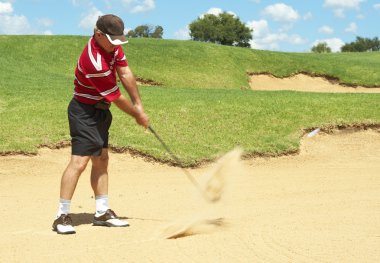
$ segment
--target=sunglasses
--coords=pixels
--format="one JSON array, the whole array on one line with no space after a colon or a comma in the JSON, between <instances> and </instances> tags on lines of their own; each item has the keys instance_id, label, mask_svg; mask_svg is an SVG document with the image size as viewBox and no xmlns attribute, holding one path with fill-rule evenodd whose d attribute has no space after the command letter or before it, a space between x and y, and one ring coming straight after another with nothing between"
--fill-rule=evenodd
<instances>
[{"instance_id":1,"label":"sunglasses","mask_svg":"<svg viewBox=\"0 0 380 263\"><path fill-rule=\"evenodd\" d=\"M117 37L121 37L119 36L110 35L108 34L103 32L97 28L94 28L103 35L106 36L110 43L117 46L118 45L120 45L128 43L128 40L124 41L121 40Z\"/></svg>"}]
</instances>

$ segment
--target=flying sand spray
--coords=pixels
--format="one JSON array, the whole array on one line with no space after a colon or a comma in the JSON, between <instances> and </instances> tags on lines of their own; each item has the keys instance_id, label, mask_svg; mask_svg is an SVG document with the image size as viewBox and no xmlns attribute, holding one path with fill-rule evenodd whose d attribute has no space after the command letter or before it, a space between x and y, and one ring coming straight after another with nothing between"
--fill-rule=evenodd
<instances>
[{"instance_id":1,"label":"flying sand spray","mask_svg":"<svg viewBox=\"0 0 380 263\"><path fill-rule=\"evenodd\" d=\"M235 172L238 167L242 152L242 150L238 148L235 149L222 156L216 163L211 172L204 176L201 184L182 166L180 161L171 151L168 147L151 127L149 125L149 129L161 143L166 150L181 167L182 170L197 189L205 200L214 203L220 200L225 188L226 180L226 176ZM189 217L172 222L163 228L159 233L159 237L168 239L184 237L198 233L211 231L216 228L221 227L225 225L223 218L207 219L199 215L195 216L194 215Z\"/></svg>"},{"instance_id":2,"label":"flying sand spray","mask_svg":"<svg viewBox=\"0 0 380 263\"><path fill-rule=\"evenodd\" d=\"M181 168L181 169L186 175L193 184L198 190L204 198L206 200L210 202L214 202L218 201L221 197L225 183L223 178L219 175L218 171L216 171L208 177L208 178L203 188L190 173L189 171L184 168L181 162L177 156L173 154L173 153L150 125L148 128L155 136L160 142L166 150ZM238 156L240 159L240 152Z\"/></svg>"}]
</instances>

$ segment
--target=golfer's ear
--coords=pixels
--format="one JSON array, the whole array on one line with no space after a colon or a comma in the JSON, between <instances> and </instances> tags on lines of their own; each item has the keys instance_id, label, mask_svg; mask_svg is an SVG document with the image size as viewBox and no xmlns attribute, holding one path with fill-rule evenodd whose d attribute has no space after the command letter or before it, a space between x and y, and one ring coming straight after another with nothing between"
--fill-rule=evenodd
<instances>
[{"instance_id":1,"label":"golfer's ear","mask_svg":"<svg viewBox=\"0 0 380 263\"><path fill-rule=\"evenodd\" d=\"M94 34L98 36L98 38L101 34L101 32L96 28L94 28Z\"/></svg>"}]
</instances>

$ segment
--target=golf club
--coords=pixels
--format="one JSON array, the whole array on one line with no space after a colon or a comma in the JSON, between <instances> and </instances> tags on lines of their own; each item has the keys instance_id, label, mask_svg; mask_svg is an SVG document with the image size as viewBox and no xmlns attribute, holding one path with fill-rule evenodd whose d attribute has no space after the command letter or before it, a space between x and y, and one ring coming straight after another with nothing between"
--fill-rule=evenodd
<instances>
[{"instance_id":1,"label":"golf club","mask_svg":"<svg viewBox=\"0 0 380 263\"><path fill-rule=\"evenodd\" d=\"M180 167L181 169L186 175L193 184L200 192L204 198L208 201L212 201L213 202L217 200L218 199L211 198L208 196L199 184L195 179L194 176L191 175L189 171L184 168L183 167L182 163L179 159L169 148L164 142L158 135L155 131L150 125L148 128L160 142L165 149L171 156Z\"/></svg>"}]
</instances>

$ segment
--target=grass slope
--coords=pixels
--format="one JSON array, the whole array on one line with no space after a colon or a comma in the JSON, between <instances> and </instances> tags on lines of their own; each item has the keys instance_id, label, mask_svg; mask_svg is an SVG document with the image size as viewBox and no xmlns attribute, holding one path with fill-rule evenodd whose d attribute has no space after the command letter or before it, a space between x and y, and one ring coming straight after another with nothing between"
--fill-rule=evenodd
<instances>
[{"instance_id":1,"label":"grass slope","mask_svg":"<svg viewBox=\"0 0 380 263\"><path fill-rule=\"evenodd\" d=\"M318 54L284 53L252 50L188 41L134 39L124 48L128 61L137 76L163 83L163 87L141 87L141 92L146 109L150 116L152 125L173 150L187 165L193 165L202 160L211 159L237 145L243 146L247 154L277 154L298 150L299 138L304 128L362 123L380 124L380 94L329 94L286 92L254 92L246 89L248 80L247 72L269 72L277 76L284 76L303 71L334 76L349 84L358 84L368 86L380 86L380 53ZM56 143L69 138L66 110L68 102L72 96L74 68L79 55L89 37L59 36L0 36L0 64L2 69L0 79L0 153L18 151L35 153L38 145ZM136 150L160 160L171 160L154 137L146 133L113 105L114 122L111 129L110 142L117 147Z\"/></svg>"},{"instance_id":2,"label":"grass slope","mask_svg":"<svg viewBox=\"0 0 380 263\"><path fill-rule=\"evenodd\" d=\"M280 77L288 76L302 71L335 77L345 84L370 86L380 86L380 75L379 68L380 52L364 53L340 53L328 54L272 52L225 46L219 46L214 44L189 41L146 39L132 39L126 49L130 63L134 67L137 74L143 77L156 80L170 87L220 88L235 88L247 87L247 72L269 72Z\"/></svg>"}]
</instances>

